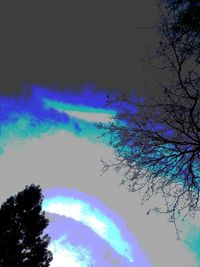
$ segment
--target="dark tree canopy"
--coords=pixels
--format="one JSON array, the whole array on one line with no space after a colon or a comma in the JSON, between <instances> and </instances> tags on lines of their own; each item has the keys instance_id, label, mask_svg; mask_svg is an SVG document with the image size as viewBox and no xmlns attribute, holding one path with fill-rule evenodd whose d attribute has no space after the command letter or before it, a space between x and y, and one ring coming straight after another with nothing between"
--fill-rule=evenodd
<instances>
[{"instance_id":1,"label":"dark tree canopy","mask_svg":"<svg viewBox=\"0 0 200 267\"><path fill-rule=\"evenodd\" d=\"M152 210L162 213L168 213L170 216L170 221L174 223L179 238L179 233L176 223L177 219L181 214L184 217L189 215L195 216L196 212L200 210L199 200L200 194L200 81L199 58L200 52L199 48L200 38L200 16L196 14L200 6L199 1L164 1L159 2L160 14L159 22L156 26L161 38L154 55L150 57L150 64L165 74L167 81L159 83L161 94L142 103L138 101L133 97L127 96L122 94L114 97L108 97L106 105L112 106L117 112L113 118L113 122L107 124L99 123L98 127L110 135L110 144L114 149L116 156L116 161L111 163L104 162L104 171L113 166L118 171L122 169L125 170L122 182L127 184L130 191L143 191L142 203L158 193L162 195L165 202L165 210L157 207ZM188 18L194 14L194 17L190 20Z\"/></svg>"},{"instance_id":2,"label":"dark tree canopy","mask_svg":"<svg viewBox=\"0 0 200 267\"><path fill-rule=\"evenodd\" d=\"M162 2L166 5L166 11L164 20L162 19L163 24L161 28L161 32L162 30L168 31L168 36L172 36L177 45L182 45L182 52L184 48L186 53L191 57L192 55L195 56L196 61L199 65L200 55L200 0L161 0L161 9L163 10Z\"/></svg>"},{"instance_id":3,"label":"dark tree canopy","mask_svg":"<svg viewBox=\"0 0 200 267\"><path fill-rule=\"evenodd\" d=\"M177 18L174 24L174 29L175 31L179 31L183 33L190 32L192 34L197 33L199 38L200 30L200 19L199 21L200 13L200 1L198 0L171 0L169 1L163 0L168 3L170 9L177 14Z\"/></svg>"},{"instance_id":4,"label":"dark tree canopy","mask_svg":"<svg viewBox=\"0 0 200 267\"><path fill-rule=\"evenodd\" d=\"M31 186L26 186L25 190L21 191L17 195L10 197L7 201L2 204L0 211L0 267L7 267L16 266L25 267L44 267L49 266L52 259L52 253L47 249L50 239L48 235L41 236L49 221L45 218L45 214L42 211L42 202L43 198L41 188L32 184Z\"/></svg>"}]
</instances>

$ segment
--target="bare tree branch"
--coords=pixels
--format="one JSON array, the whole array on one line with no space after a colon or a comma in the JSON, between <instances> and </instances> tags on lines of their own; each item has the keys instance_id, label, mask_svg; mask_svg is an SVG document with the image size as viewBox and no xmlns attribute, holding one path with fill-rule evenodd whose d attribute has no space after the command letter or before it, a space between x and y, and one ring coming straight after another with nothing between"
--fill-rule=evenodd
<instances>
[{"instance_id":1,"label":"bare tree branch","mask_svg":"<svg viewBox=\"0 0 200 267\"><path fill-rule=\"evenodd\" d=\"M142 202L146 201L154 195L161 193L166 203L164 211L157 207L150 210L148 214L153 210L160 213L168 213L170 221L174 223L178 239L180 233L176 223L178 217L195 216L196 212L200 210L199 200L200 188L200 83L198 59L200 53L198 49L200 38L200 30L196 28L186 25L182 21L184 16L181 12L179 7L171 4L176 2L175 1L162 1L169 2L165 7L161 4L158 5L161 12L160 23L157 27L158 31L161 35L161 39L156 55L150 58L150 62L154 65L154 61L159 60L165 67L160 66L160 70L165 72L169 80L169 85L162 85L162 93L158 96L144 103L142 103L125 95L120 95L113 98L108 97L106 105L113 107L116 111L116 115L113 118L113 122L106 124L101 123L97 124L98 128L103 129L105 134L109 134L111 138L109 143L114 149L116 157L115 162L111 163L104 163L104 172L112 166L116 171L125 170L121 184L128 184L128 190L134 192L139 191L143 192ZM189 12L190 8L189 4L184 7L184 12Z\"/></svg>"}]
</instances>

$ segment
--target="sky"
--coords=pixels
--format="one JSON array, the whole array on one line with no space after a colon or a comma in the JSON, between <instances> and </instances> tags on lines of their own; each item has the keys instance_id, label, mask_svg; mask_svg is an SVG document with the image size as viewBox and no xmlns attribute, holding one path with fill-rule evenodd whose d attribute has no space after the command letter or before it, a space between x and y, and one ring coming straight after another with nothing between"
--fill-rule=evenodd
<instances>
[{"instance_id":1,"label":"sky","mask_svg":"<svg viewBox=\"0 0 200 267\"><path fill-rule=\"evenodd\" d=\"M0 181L1 192L0 197L1 203L9 197L24 189L25 185L35 184L41 186L44 194L43 209L50 221L49 225L45 231L51 236L51 242L49 248L53 253L54 258L50 267L63 267L68 266L77 267L110 266L129 267L161 267L173 266L180 267L198 267L200 231L199 216L194 221L189 220L179 227L183 230L182 241L177 242L174 226L167 221L167 217L154 214L147 216L147 211L151 208L162 203L162 199L158 197L149 201L144 206L140 205L141 197L139 193L129 193L126 186L120 186L122 172L118 173L111 169L107 173L102 172L102 160L109 162L114 160L114 151L107 144L109 137L99 138L101 133L94 124L99 121L106 123L112 120L112 116L116 111L103 106L104 95L96 91L94 86L88 85L82 88L82 93L74 94L69 91L61 92L36 85L32 85L32 91L29 97L22 95L17 97L0 97L0 104L1 108L0 167L3 177Z\"/></svg>"},{"instance_id":2,"label":"sky","mask_svg":"<svg viewBox=\"0 0 200 267\"><path fill-rule=\"evenodd\" d=\"M119 186L121 175L112 171L101 176L100 158L111 160L114 152L105 143L96 139L97 132L93 124L97 120L109 121L110 110L102 110L103 102L107 93L121 92L132 93L138 96L147 96L158 93L159 89L154 88L154 82L146 60L149 44L158 40L157 33L148 29L156 20L158 12L154 0L143 0L109 1L76 0L64 1L45 1L21 1L0 3L0 30L1 34L0 51L0 117L1 121L0 142L0 167L4 176L0 185L1 191L0 198L1 202L11 195L24 188L26 184L34 182L40 184L44 190L47 202L44 207L51 221L49 229L54 239L50 246L56 256L51 267L64 266L66 261L72 266L79 267L81 260L87 266L130 266L141 263L145 266L162 267L168 266L197 267L199 236L198 220L184 224L185 242L177 243L173 227L167 221L166 217L146 216L147 211L157 199L143 207L139 205L140 195L127 193L126 187ZM117 233L116 243L112 243L105 233L112 231ZM61 197L63 208L55 208L57 196ZM76 231L85 233L91 243L85 238L75 235ZM71 204L78 212L74 213L68 209ZM100 223L98 230L93 226L102 220L104 225ZM94 93L87 93L88 87ZM89 215L83 219L86 210ZM117 246L117 242L123 246ZM134 258L136 263L131 262Z\"/></svg>"},{"instance_id":3,"label":"sky","mask_svg":"<svg viewBox=\"0 0 200 267\"><path fill-rule=\"evenodd\" d=\"M55 3L54 1L34 1L28 2L21 0L11 4L7 1L1 3L0 14L0 30L1 34L0 53L0 70L1 74L0 85L0 90L2 94L20 92L24 82L28 83L32 82L62 89L70 85L73 90L78 90L86 82L94 83L98 88L105 88L110 91L117 90L129 92L133 90L137 94L143 95L154 91L153 86L151 86L152 80L146 69L147 65L140 59L145 57L147 51L145 47L150 43L156 40L155 32L146 29L140 30L133 29L140 27L149 27L155 22L157 11L154 0L140 0L113 1L72 0L66 1L60 0Z\"/></svg>"}]
</instances>

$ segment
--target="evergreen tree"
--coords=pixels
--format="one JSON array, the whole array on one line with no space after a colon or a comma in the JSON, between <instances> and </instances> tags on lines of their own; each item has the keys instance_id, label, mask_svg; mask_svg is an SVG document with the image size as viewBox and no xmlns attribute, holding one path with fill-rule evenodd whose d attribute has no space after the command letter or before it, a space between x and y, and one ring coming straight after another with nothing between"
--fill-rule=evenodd
<instances>
[{"instance_id":1,"label":"evergreen tree","mask_svg":"<svg viewBox=\"0 0 200 267\"><path fill-rule=\"evenodd\" d=\"M44 230L47 226L49 222L41 208L43 197L41 188L32 184L31 186L26 186L25 190L21 191L17 195L10 197L7 201L2 204L0 211L0 267L9 267L13 266L28 267L44 267L49 266L52 259L52 253L47 249L50 239L48 235L41 236Z\"/></svg>"}]
</instances>

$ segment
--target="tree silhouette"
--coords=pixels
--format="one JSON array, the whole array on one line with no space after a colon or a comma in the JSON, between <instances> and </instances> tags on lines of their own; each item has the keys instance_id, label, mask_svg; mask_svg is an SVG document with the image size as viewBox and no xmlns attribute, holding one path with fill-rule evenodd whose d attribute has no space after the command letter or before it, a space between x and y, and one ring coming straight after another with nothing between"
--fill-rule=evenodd
<instances>
[{"instance_id":1,"label":"tree silhouette","mask_svg":"<svg viewBox=\"0 0 200 267\"><path fill-rule=\"evenodd\" d=\"M41 212L42 207L41 206L43 198L41 188L32 184L16 195L11 197L5 202L2 205L0 211L0 267L7 267L15 266L26 267L42 267L49 266L52 259L52 253L47 249L50 239L48 235L41 236L45 228L48 224L48 219L46 219L43 212Z\"/></svg>"},{"instance_id":2,"label":"tree silhouette","mask_svg":"<svg viewBox=\"0 0 200 267\"><path fill-rule=\"evenodd\" d=\"M156 27L161 37L156 53L150 57L150 64L166 74L167 81L158 83L161 87L161 94L143 103L130 96L120 95L113 97L108 97L106 105L113 107L117 112L113 117L113 121L107 124L101 123L96 124L98 128L105 130L102 135L109 134L111 138L109 143L114 149L117 161L109 163L104 161L104 171L113 166L118 171L124 169L124 175L122 180L122 184L126 183L130 191L143 191L142 203L150 198L154 195L161 193L165 202L165 209L156 207L148 211L148 213L153 210L162 213L168 213L170 221L174 223L177 234L177 238L180 238L176 222L178 217L195 216L196 212L200 210L199 204L200 188L200 99L199 54L199 42L197 42L199 30L189 24L184 18L191 10L192 3L197 3L199 1L164 1L166 6L159 4L161 14L159 23ZM186 2L190 2L191 5L186 6L182 14L180 6L176 7L171 4L176 3L183 4ZM200 20L198 16L198 24Z\"/></svg>"},{"instance_id":3,"label":"tree silhouette","mask_svg":"<svg viewBox=\"0 0 200 267\"><path fill-rule=\"evenodd\" d=\"M162 3L166 4L166 9L164 9L162 4L158 5L162 11L162 15L160 31L163 37L168 39L168 41L164 40L165 44L168 44L168 51L170 46L172 46L172 40L173 40L177 48L181 49L180 53L184 57L192 59L193 58L197 64L199 64L200 58L200 2L197 0L161 0L161 4ZM169 39L171 41L169 44Z\"/></svg>"},{"instance_id":4,"label":"tree silhouette","mask_svg":"<svg viewBox=\"0 0 200 267\"><path fill-rule=\"evenodd\" d=\"M187 33L191 35L192 34L196 34L192 37L196 37L195 36L199 38L200 30L200 22L199 18L200 14L200 4L199 0L163 0L163 2L168 4L167 6L169 10L175 14L176 19L173 23L173 30L176 32Z\"/></svg>"}]
</instances>

